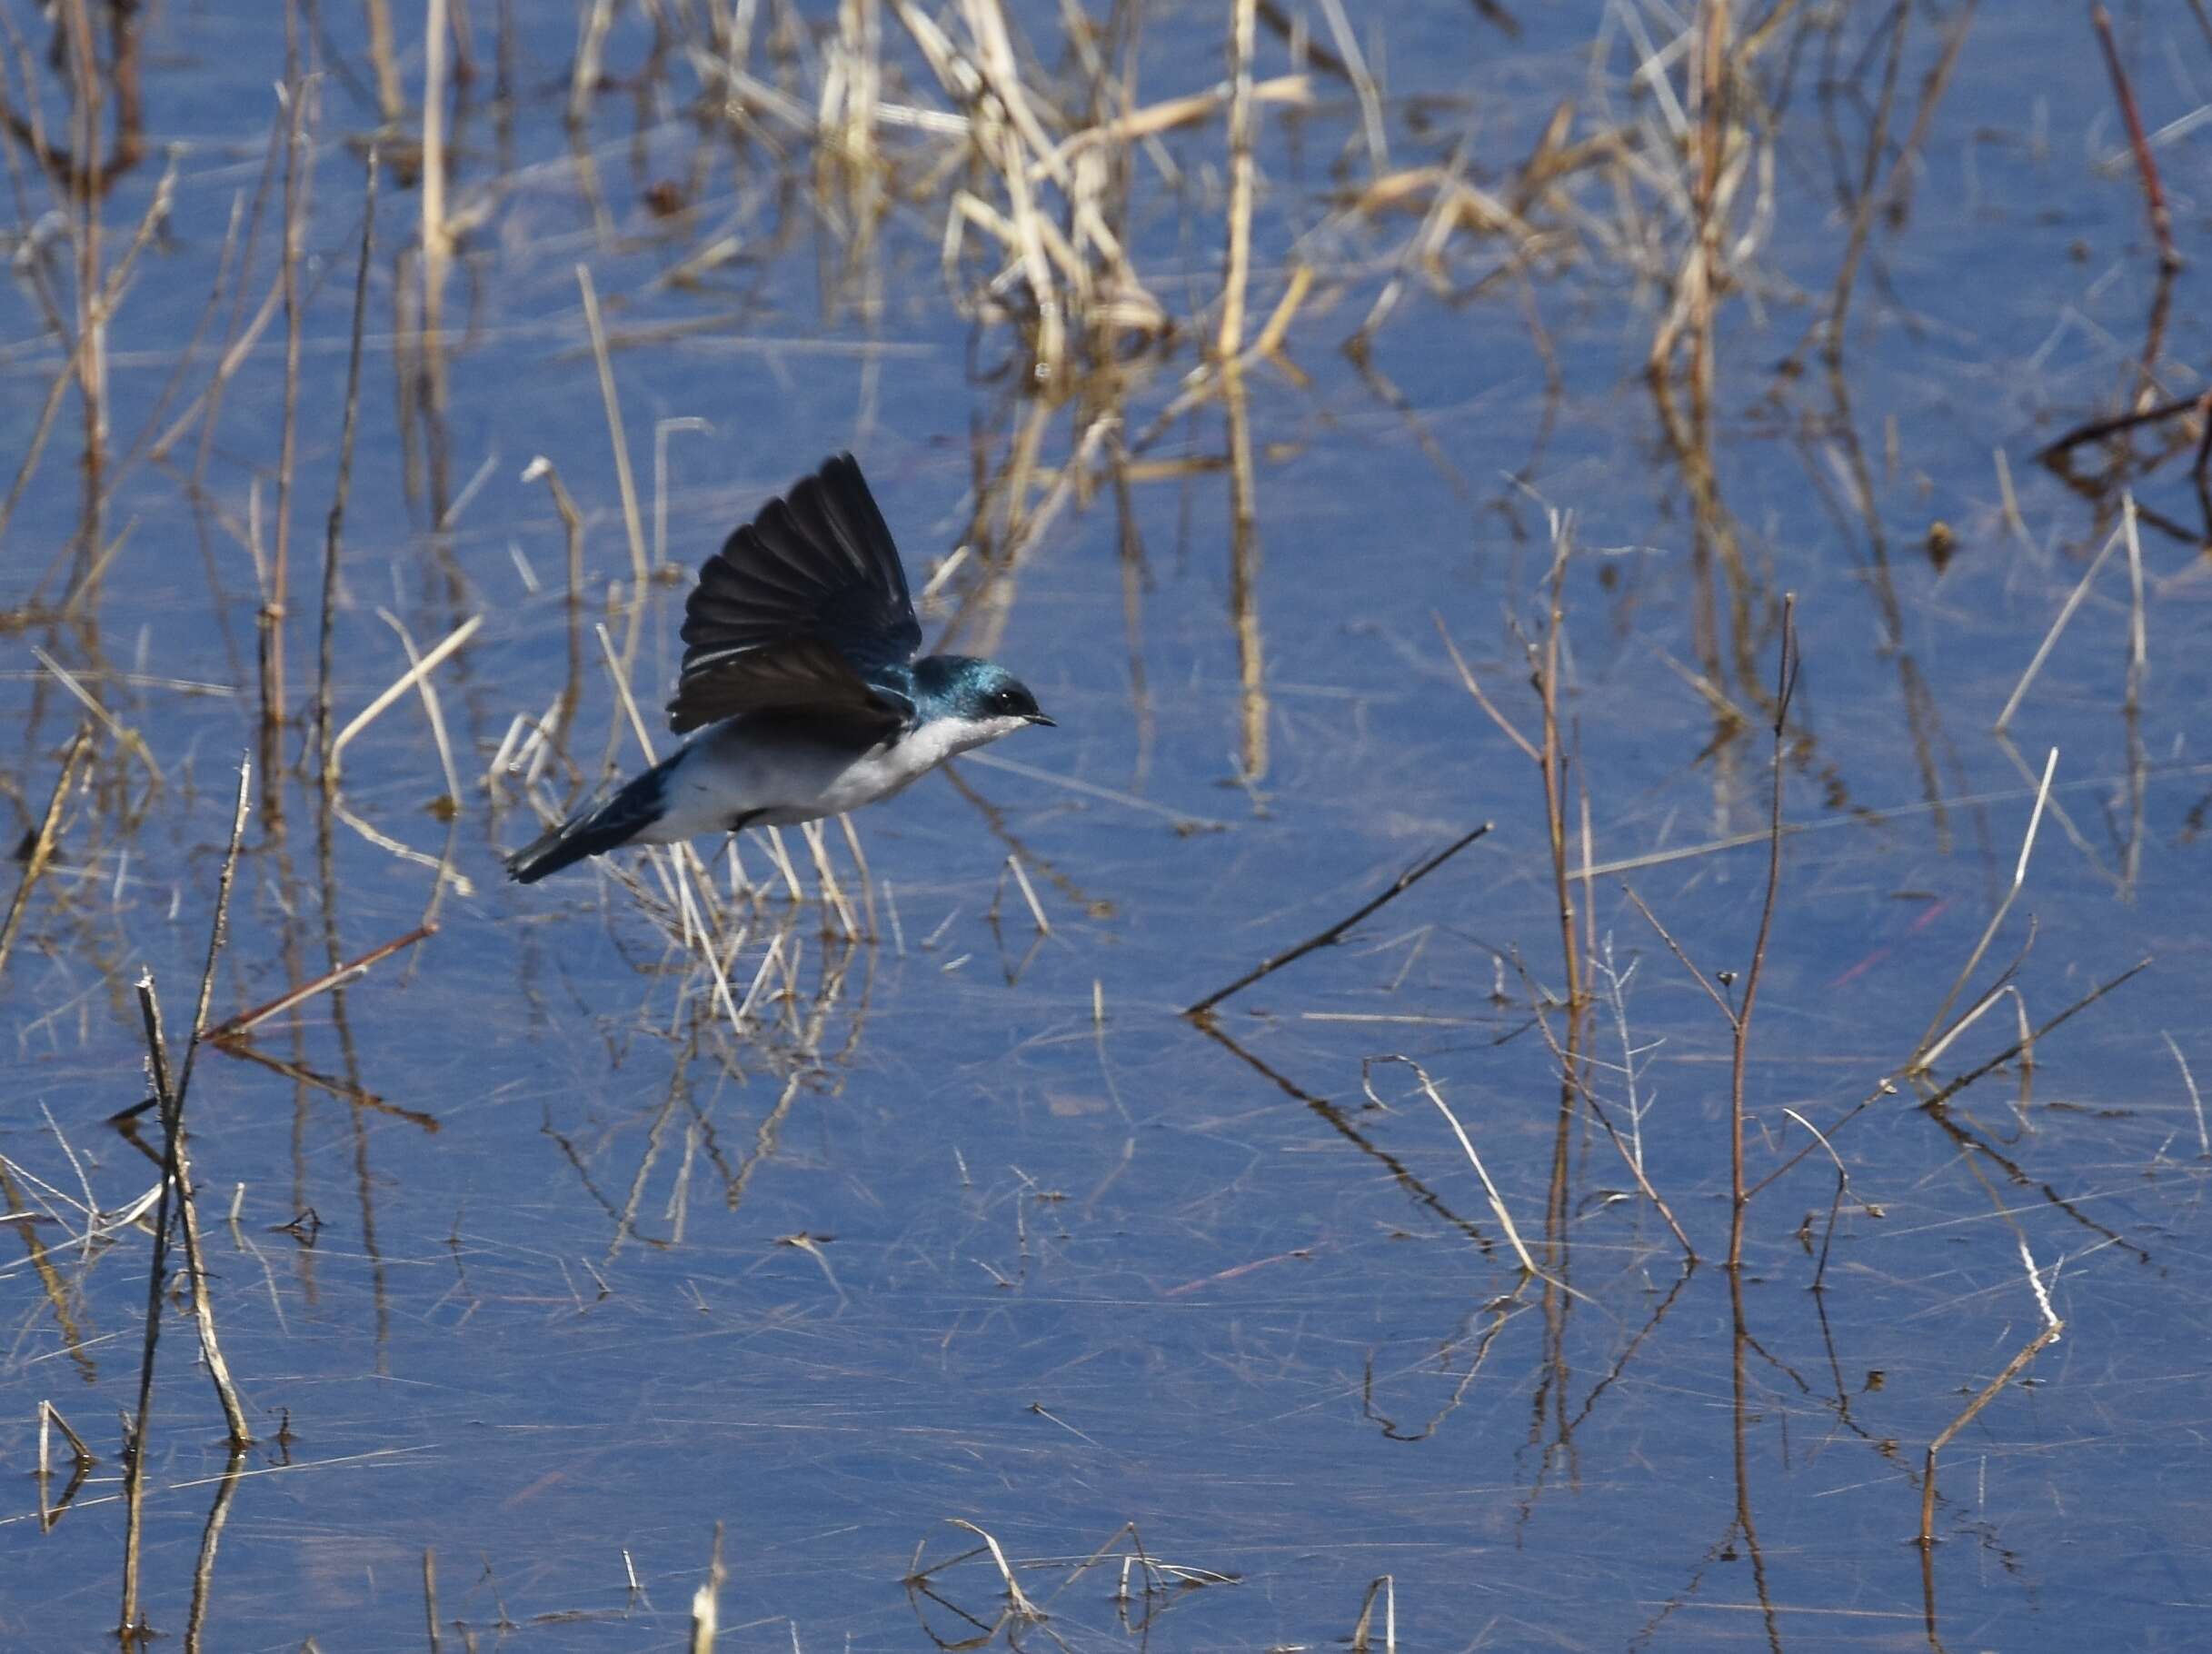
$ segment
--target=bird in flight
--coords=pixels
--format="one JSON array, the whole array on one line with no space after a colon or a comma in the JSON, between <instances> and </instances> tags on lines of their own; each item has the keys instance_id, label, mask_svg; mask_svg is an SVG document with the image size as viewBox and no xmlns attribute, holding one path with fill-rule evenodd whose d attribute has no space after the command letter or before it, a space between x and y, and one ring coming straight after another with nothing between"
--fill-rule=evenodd
<instances>
[{"instance_id":1,"label":"bird in flight","mask_svg":"<svg viewBox=\"0 0 2212 1654\"><path fill-rule=\"evenodd\" d=\"M840 453L736 530L702 569L680 633L686 649L668 717L674 733L697 733L672 755L506 859L510 878L529 884L583 859L631 844L660 844L757 825L790 825L841 813L893 795L944 761L1031 724L1051 725L1029 690L999 664L959 654L916 657L922 638L895 543L853 458Z\"/></svg>"}]
</instances>

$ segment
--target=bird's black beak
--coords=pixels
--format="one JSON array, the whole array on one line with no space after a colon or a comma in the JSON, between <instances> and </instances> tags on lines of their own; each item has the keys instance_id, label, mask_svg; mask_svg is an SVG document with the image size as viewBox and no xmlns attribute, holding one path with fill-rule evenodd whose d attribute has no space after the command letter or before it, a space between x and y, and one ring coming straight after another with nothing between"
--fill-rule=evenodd
<instances>
[{"instance_id":1,"label":"bird's black beak","mask_svg":"<svg viewBox=\"0 0 2212 1654\"><path fill-rule=\"evenodd\" d=\"M1057 727L1055 721L1040 711L1026 714L1026 720L1030 724L1049 727Z\"/></svg>"}]
</instances>

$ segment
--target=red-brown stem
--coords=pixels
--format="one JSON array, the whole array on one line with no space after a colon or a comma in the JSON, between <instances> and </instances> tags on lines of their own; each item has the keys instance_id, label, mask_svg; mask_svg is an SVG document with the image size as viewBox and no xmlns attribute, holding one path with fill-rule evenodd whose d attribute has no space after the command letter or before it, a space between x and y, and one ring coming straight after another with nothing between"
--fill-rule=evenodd
<instances>
[{"instance_id":1,"label":"red-brown stem","mask_svg":"<svg viewBox=\"0 0 2212 1654\"><path fill-rule=\"evenodd\" d=\"M2136 100L2117 50L2108 13L2103 5L2092 8L2091 15L2133 151L2162 265L2168 269L2179 269L2182 261L2174 245L2170 217L2157 165L2145 132Z\"/></svg>"},{"instance_id":2,"label":"red-brown stem","mask_svg":"<svg viewBox=\"0 0 2212 1654\"><path fill-rule=\"evenodd\" d=\"M1732 1271L1740 1269L1744 1222L1749 1201L1744 1178L1745 1090L1749 1037L1775 912L1779 876L1785 733L1797 671L1794 623L1795 594L1785 594L1776 713L1774 720L1769 866L1759 931L1740 1005L1732 1017L1730 1138L1731 1221L1727 1267Z\"/></svg>"}]
</instances>

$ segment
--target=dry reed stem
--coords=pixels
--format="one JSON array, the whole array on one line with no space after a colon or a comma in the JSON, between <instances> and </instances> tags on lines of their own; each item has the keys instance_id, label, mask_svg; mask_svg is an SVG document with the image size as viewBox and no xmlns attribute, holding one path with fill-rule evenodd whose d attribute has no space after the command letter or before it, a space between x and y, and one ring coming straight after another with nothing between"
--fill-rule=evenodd
<instances>
[{"instance_id":1,"label":"dry reed stem","mask_svg":"<svg viewBox=\"0 0 2212 1654\"><path fill-rule=\"evenodd\" d=\"M440 1617L437 1596L437 1578L434 1550L425 1548L423 1553L421 1568L427 1637L430 1654L441 1654L441 1641L439 1634Z\"/></svg>"},{"instance_id":2,"label":"dry reed stem","mask_svg":"<svg viewBox=\"0 0 2212 1654\"><path fill-rule=\"evenodd\" d=\"M2024 884L2025 877L2055 772L2059 750L2054 746L2049 752L2010 883L1978 942L1908 1059L1902 1071L1907 1074L1925 1073L1966 1023L1967 1019L1938 1040L1938 1031L1972 972L1976 969Z\"/></svg>"},{"instance_id":3,"label":"dry reed stem","mask_svg":"<svg viewBox=\"0 0 2212 1654\"><path fill-rule=\"evenodd\" d=\"M80 377L84 361L95 340L80 332L49 384L46 396L5 503L0 503L0 537L4 537L9 523L35 472L69 384ZM140 255L170 214L182 152L174 154L125 252L107 274L95 307L98 316L111 320L121 304L127 281Z\"/></svg>"},{"instance_id":4,"label":"dry reed stem","mask_svg":"<svg viewBox=\"0 0 2212 1654\"><path fill-rule=\"evenodd\" d=\"M1265 658L1259 611L1260 544L1256 521L1256 488L1246 387L1234 357L1223 359L1221 385L1229 427L1231 539L1229 602L1237 650L1240 684L1241 782L1249 789L1264 779L1270 767L1269 705L1265 684Z\"/></svg>"},{"instance_id":5,"label":"dry reed stem","mask_svg":"<svg viewBox=\"0 0 2212 1654\"><path fill-rule=\"evenodd\" d=\"M128 1639L138 1635L144 1472L168 1245L170 1206L173 1194L179 1209L201 1350L228 1424L234 1449L253 1441L218 1342L201 1256L184 1134L184 1109L212 993L215 967L225 933L228 901L249 807L250 763L241 760L234 822L219 882L205 963L184 1068L172 1086L166 1045L151 973L143 973L136 987L148 1051L148 1067L164 1131L163 1173L149 1265L148 1299L136 1410L132 1420L125 1479L126 1529L119 1634Z\"/></svg>"},{"instance_id":6,"label":"dry reed stem","mask_svg":"<svg viewBox=\"0 0 2212 1654\"><path fill-rule=\"evenodd\" d=\"M483 614L473 615L436 644L349 722L332 743L327 767L333 781L341 773L342 751L368 725L466 642L483 623Z\"/></svg>"},{"instance_id":7,"label":"dry reed stem","mask_svg":"<svg viewBox=\"0 0 2212 1654\"><path fill-rule=\"evenodd\" d=\"M307 230L312 168L301 164L300 153L310 97L307 82L294 75L284 94L290 119L286 122L280 272L285 323L285 344L282 390L274 545L257 615L264 784L273 803L276 783L274 732L286 717L285 626L289 594L291 504L296 468L301 356L304 304L298 279Z\"/></svg>"},{"instance_id":8,"label":"dry reed stem","mask_svg":"<svg viewBox=\"0 0 2212 1654\"><path fill-rule=\"evenodd\" d=\"M143 763L156 789L165 785L165 779L150 749L136 731L120 722L76 677L37 643L32 643L29 650L36 661L114 736L119 744Z\"/></svg>"},{"instance_id":9,"label":"dry reed stem","mask_svg":"<svg viewBox=\"0 0 2212 1654\"><path fill-rule=\"evenodd\" d=\"M378 108L384 131L395 130L404 110L404 85L400 72L388 0L364 0L370 39L370 55L376 79Z\"/></svg>"},{"instance_id":10,"label":"dry reed stem","mask_svg":"<svg viewBox=\"0 0 2212 1654\"><path fill-rule=\"evenodd\" d=\"M1353 1654L1370 1654L1372 1647L1371 1619L1378 1598L1383 1604L1382 1654L1396 1654L1395 1594L1393 1576L1386 1574L1372 1580L1363 1599L1360 1611L1351 1635L1350 1646ZM1333 11L1336 0L1331 0Z\"/></svg>"},{"instance_id":11,"label":"dry reed stem","mask_svg":"<svg viewBox=\"0 0 2212 1654\"><path fill-rule=\"evenodd\" d=\"M1740 1268L1743 1229L1748 1203L1743 1170L1744 1102L1749 1039L1757 995L1762 980L1780 879L1785 734L1799 668L1795 624L1795 593L1784 594L1781 643L1772 747L1769 862L1759 924L1739 1010L1732 1015L1733 1033L1730 1081L1731 1123L1731 1223L1728 1266L1732 1271Z\"/></svg>"},{"instance_id":12,"label":"dry reed stem","mask_svg":"<svg viewBox=\"0 0 2212 1654\"><path fill-rule=\"evenodd\" d=\"M949 1524L971 1531L981 1538L1001 1578L1005 1589L1009 1611L1023 1620L1042 1621L1050 1618L1021 1590L996 1538L981 1527L961 1519L945 1519Z\"/></svg>"},{"instance_id":13,"label":"dry reed stem","mask_svg":"<svg viewBox=\"0 0 2212 1654\"><path fill-rule=\"evenodd\" d=\"M562 732L567 730L580 698L583 674L582 633L584 523L579 511L552 461L541 454L533 458L520 474L523 483L544 478L563 526L565 552L568 667L564 687L552 721Z\"/></svg>"},{"instance_id":14,"label":"dry reed stem","mask_svg":"<svg viewBox=\"0 0 2212 1654\"><path fill-rule=\"evenodd\" d=\"M448 408L447 342L443 321L443 304L453 237L447 212L444 155L445 68L448 28L445 0L426 0L426 19L419 210L419 236L422 289L414 364L420 378L410 392L423 422L429 453L432 518L441 525L450 514L445 416Z\"/></svg>"},{"instance_id":15,"label":"dry reed stem","mask_svg":"<svg viewBox=\"0 0 2212 1654\"><path fill-rule=\"evenodd\" d=\"M2168 1031L2161 1030L2161 1036L2179 1067L2191 1105L2200 1146L2200 1158L2212 1159L2212 1136L2207 1135L2205 1111L2201 1096L2187 1060Z\"/></svg>"},{"instance_id":16,"label":"dry reed stem","mask_svg":"<svg viewBox=\"0 0 2212 1654\"><path fill-rule=\"evenodd\" d=\"M366 974L372 968L392 955L437 933L436 924L423 924L304 983L270 1001L242 1012L206 1031L204 1038L223 1044L239 1040L264 1022L329 990L346 985Z\"/></svg>"},{"instance_id":17,"label":"dry reed stem","mask_svg":"<svg viewBox=\"0 0 2212 1654\"><path fill-rule=\"evenodd\" d=\"M1998 734L2005 732L2069 622L2085 599L2097 573L2112 553L2122 544L2126 537L2125 520L2121 527L2116 528L2092 561L2057 616L1992 727ZM2132 494L2123 496L2124 513L2132 513Z\"/></svg>"},{"instance_id":18,"label":"dry reed stem","mask_svg":"<svg viewBox=\"0 0 2212 1654\"><path fill-rule=\"evenodd\" d=\"M5 921L0 922L0 974L4 972L33 888L48 865L69 785L78 761L91 744L90 728L81 726L64 752L53 791L31 842L30 851Z\"/></svg>"},{"instance_id":19,"label":"dry reed stem","mask_svg":"<svg viewBox=\"0 0 2212 1654\"><path fill-rule=\"evenodd\" d=\"M588 264L580 263L574 267L589 333L614 461L626 535L631 554L633 573L641 595L650 577L647 543L620 404L597 294ZM630 663L630 651L624 650L625 667Z\"/></svg>"},{"instance_id":20,"label":"dry reed stem","mask_svg":"<svg viewBox=\"0 0 2212 1654\"><path fill-rule=\"evenodd\" d=\"M2091 8L2091 19L2128 136L2162 267L2168 271L2179 270L2183 262L2174 244L2170 217L2156 161L2145 131L2136 100L2118 52L2107 6L2099 3Z\"/></svg>"},{"instance_id":21,"label":"dry reed stem","mask_svg":"<svg viewBox=\"0 0 2212 1654\"><path fill-rule=\"evenodd\" d=\"M1938 1456L1942 1449L2020 1373L2042 1350L2061 1338L2065 1325L2053 1310L2023 1238L2019 1250L2044 1325L2043 1330L2014 1356L2003 1370L1976 1395L1942 1432L1930 1442L1925 1453L1918 1542L1924 1549L1932 1548Z\"/></svg>"},{"instance_id":22,"label":"dry reed stem","mask_svg":"<svg viewBox=\"0 0 2212 1654\"><path fill-rule=\"evenodd\" d=\"M374 235L374 217L380 170L380 150L372 144L367 156L362 206L363 224L356 267L344 406L332 504L326 520L323 588L319 613L316 708L317 772L325 789L333 784L333 676L335 614L344 517L349 495L357 424L365 311Z\"/></svg>"},{"instance_id":23,"label":"dry reed stem","mask_svg":"<svg viewBox=\"0 0 2212 1654\"><path fill-rule=\"evenodd\" d=\"M1730 1238L1726 1265L1732 1272L1740 1269L1745 1217L1755 1189L1747 1189L1744 1179L1744 1123L1749 1032L1777 903L1783 833L1782 812L1784 737L1798 673L1794 616L1795 594L1785 594L1782 639L1773 724L1769 823L1765 836L1769 853L1759 922L1740 1005L1735 1004L1697 966L1679 943L1633 889L1624 886L1625 894L1724 1016L1731 1031L1729 1135L1731 1187Z\"/></svg>"},{"instance_id":24,"label":"dry reed stem","mask_svg":"<svg viewBox=\"0 0 2212 1654\"><path fill-rule=\"evenodd\" d=\"M1547 1275L1533 1260L1498 1191L1458 1118L1442 1097L1421 1064L1408 1057L1395 1054L1364 1059L1362 1065L1362 1081L1370 1100L1381 1106L1380 1099L1373 1093L1370 1077L1373 1065L1379 1062L1399 1062L1411 1068L1423 1092L1446 1119L1482 1184L1489 1203L1526 1274L1572 1293L1573 1290Z\"/></svg>"},{"instance_id":25,"label":"dry reed stem","mask_svg":"<svg viewBox=\"0 0 2212 1654\"><path fill-rule=\"evenodd\" d=\"M174 1135L166 1137L164 1171L155 1211L148 1279L148 1290L136 1406L125 1444L125 1529L118 1635L128 1642L141 1635L139 1597L145 1433L150 1415L170 1231L170 1205L175 1184L174 1174ZM150 973L142 975L137 989L148 1046L148 1061L165 1129L172 1116L165 1053Z\"/></svg>"},{"instance_id":26,"label":"dry reed stem","mask_svg":"<svg viewBox=\"0 0 2212 1654\"><path fill-rule=\"evenodd\" d=\"M1237 356L1242 344L1250 251L1250 224L1254 188L1252 72L1257 0L1232 0L1229 53L1231 84L1229 122L1230 189L1225 274L1216 348L1217 360L1226 364Z\"/></svg>"}]
</instances>

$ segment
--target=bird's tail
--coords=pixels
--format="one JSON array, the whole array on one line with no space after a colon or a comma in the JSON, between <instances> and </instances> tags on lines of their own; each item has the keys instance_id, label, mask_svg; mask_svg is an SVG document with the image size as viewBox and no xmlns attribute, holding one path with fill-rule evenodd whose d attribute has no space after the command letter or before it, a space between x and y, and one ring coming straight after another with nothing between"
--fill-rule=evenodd
<instances>
[{"instance_id":1,"label":"bird's tail","mask_svg":"<svg viewBox=\"0 0 2212 1654\"><path fill-rule=\"evenodd\" d=\"M505 859L508 876L518 883L532 883L586 858L618 849L660 819L664 810L664 776L674 761L672 757L635 778L604 802L576 813Z\"/></svg>"}]
</instances>

